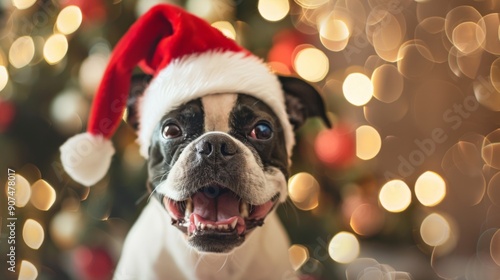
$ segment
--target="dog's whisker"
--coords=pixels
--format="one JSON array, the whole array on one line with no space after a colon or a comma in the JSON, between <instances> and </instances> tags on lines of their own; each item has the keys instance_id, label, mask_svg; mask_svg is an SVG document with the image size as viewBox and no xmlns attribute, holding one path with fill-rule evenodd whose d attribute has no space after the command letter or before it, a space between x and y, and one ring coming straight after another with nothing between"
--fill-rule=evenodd
<instances>
[{"instance_id":1,"label":"dog's whisker","mask_svg":"<svg viewBox=\"0 0 500 280\"><path fill-rule=\"evenodd\" d=\"M217 272L220 272L225 266L228 260L229 256L230 255L226 255L226 257L224 261L221 266Z\"/></svg>"},{"instance_id":2,"label":"dog's whisker","mask_svg":"<svg viewBox=\"0 0 500 280\"><path fill-rule=\"evenodd\" d=\"M140 198L136 200L135 203L136 206L142 202L148 195L148 194L147 190L144 194L139 197ZM148 203L149 201L149 196L147 199Z\"/></svg>"}]
</instances>

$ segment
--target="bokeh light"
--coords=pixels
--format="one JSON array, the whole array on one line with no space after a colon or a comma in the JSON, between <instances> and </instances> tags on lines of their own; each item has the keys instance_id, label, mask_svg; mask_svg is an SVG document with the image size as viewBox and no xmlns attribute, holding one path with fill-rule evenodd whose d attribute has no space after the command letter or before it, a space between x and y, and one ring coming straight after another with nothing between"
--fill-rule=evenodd
<instances>
[{"instance_id":1,"label":"bokeh light","mask_svg":"<svg viewBox=\"0 0 500 280\"><path fill-rule=\"evenodd\" d=\"M451 48L451 42L449 42L444 29L445 27L445 19L441 17L436 16L432 16L421 21L415 30L415 39L419 41L424 42L432 56L434 62L438 63L442 63L447 62L448 58L448 49Z\"/></svg>"},{"instance_id":2,"label":"bokeh light","mask_svg":"<svg viewBox=\"0 0 500 280\"><path fill-rule=\"evenodd\" d=\"M319 184L315 178L309 173L302 172L294 175L289 180L288 189L289 195L292 201L296 207L302 210L311 210L317 207L319 202L318 203L320 189Z\"/></svg>"},{"instance_id":3,"label":"bokeh light","mask_svg":"<svg viewBox=\"0 0 500 280\"><path fill-rule=\"evenodd\" d=\"M321 131L316 137L314 145L315 153L320 161L330 166L341 167L346 167L350 165L355 157L355 137L349 127L344 124L338 124L332 129Z\"/></svg>"},{"instance_id":4,"label":"bokeh light","mask_svg":"<svg viewBox=\"0 0 500 280\"><path fill-rule=\"evenodd\" d=\"M63 210L54 215L50 224L50 235L55 244L61 248L64 249L70 248L76 244L78 240L78 236L83 228L83 219L80 212L76 211L74 212L66 210Z\"/></svg>"},{"instance_id":5,"label":"bokeh light","mask_svg":"<svg viewBox=\"0 0 500 280\"><path fill-rule=\"evenodd\" d=\"M272 22L281 20L287 15L290 9L289 0L258 0L258 10L262 17L267 20Z\"/></svg>"},{"instance_id":6,"label":"bokeh light","mask_svg":"<svg viewBox=\"0 0 500 280\"><path fill-rule=\"evenodd\" d=\"M500 111L500 93L496 90L491 82L491 76L486 78L473 81L473 87L474 95L479 103L490 110L495 111Z\"/></svg>"},{"instance_id":7,"label":"bokeh light","mask_svg":"<svg viewBox=\"0 0 500 280\"><path fill-rule=\"evenodd\" d=\"M29 8L30 7L34 4L35 4L37 0L12 0L12 2L13 6L20 10Z\"/></svg>"},{"instance_id":8,"label":"bokeh light","mask_svg":"<svg viewBox=\"0 0 500 280\"><path fill-rule=\"evenodd\" d=\"M496 265L500 266L500 229L498 229L494 234L492 238L491 237L490 247L490 251L491 257L496 264Z\"/></svg>"},{"instance_id":9,"label":"bokeh light","mask_svg":"<svg viewBox=\"0 0 500 280\"><path fill-rule=\"evenodd\" d=\"M411 40L404 43L400 48L397 55L398 58L397 65L399 72L404 76L409 79L416 79L421 77L432 70L434 66L434 60L431 53L427 47L424 43L418 40Z\"/></svg>"},{"instance_id":10,"label":"bokeh light","mask_svg":"<svg viewBox=\"0 0 500 280\"><path fill-rule=\"evenodd\" d=\"M371 126L365 125L356 128L356 156L363 160L368 160L374 158L379 152L381 148L382 144L380 135L376 129Z\"/></svg>"},{"instance_id":11,"label":"bokeh light","mask_svg":"<svg viewBox=\"0 0 500 280\"><path fill-rule=\"evenodd\" d=\"M354 234L347 232L343 231L336 234L331 240L328 247L328 252L331 258L335 261L339 263L349 263L355 260L358 256L360 252L360 247L359 242Z\"/></svg>"},{"instance_id":12,"label":"bokeh light","mask_svg":"<svg viewBox=\"0 0 500 280\"><path fill-rule=\"evenodd\" d=\"M9 60L10 64L16 68L21 68L27 66L32 60L35 54L35 45L33 39L29 36L23 36L16 39L12 44L9 50Z\"/></svg>"},{"instance_id":13,"label":"bokeh light","mask_svg":"<svg viewBox=\"0 0 500 280\"><path fill-rule=\"evenodd\" d=\"M500 55L500 13L491 13L484 16L478 23L482 31L485 35L485 39L482 46L484 50L488 52L493 54Z\"/></svg>"},{"instance_id":14,"label":"bokeh light","mask_svg":"<svg viewBox=\"0 0 500 280\"><path fill-rule=\"evenodd\" d=\"M26 260L22 260L21 263L19 271L18 279L21 280L34 280L38 278L38 271L36 267L30 262Z\"/></svg>"},{"instance_id":15,"label":"bokeh light","mask_svg":"<svg viewBox=\"0 0 500 280\"><path fill-rule=\"evenodd\" d=\"M25 206L28 202L30 200L31 194L31 187L29 182L22 176L16 173L15 178L15 196L16 202L15 206L20 208ZM6 190L8 189L8 185L6 185Z\"/></svg>"},{"instance_id":16,"label":"bokeh light","mask_svg":"<svg viewBox=\"0 0 500 280\"><path fill-rule=\"evenodd\" d=\"M0 91L2 91L6 86L9 80L9 77L8 72L5 66L1 65L0 66Z\"/></svg>"},{"instance_id":17,"label":"bokeh light","mask_svg":"<svg viewBox=\"0 0 500 280\"><path fill-rule=\"evenodd\" d=\"M497 91L496 94L497 96L500 95L500 58L498 58L491 64L490 71L490 75L491 83L496 90ZM495 92L491 92L490 94L495 96Z\"/></svg>"},{"instance_id":18,"label":"bokeh light","mask_svg":"<svg viewBox=\"0 0 500 280\"><path fill-rule=\"evenodd\" d=\"M221 20L227 20L234 17L233 13L236 5L233 1L229 0L188 0L185 4L186 9L190 12L204 19L209 22L213 22Z\"/></svg>"},{"instance_id":19,"label":"bokeh light","mask_svg":"<svg viewBox=\"0 0 500 280\"><path fill-rule=\"evenodd\" d=\"M313 82L317 82L322 80L327 74L329 70L329 61L327 56L320 50L316 48L312 47L308 47L299 51L296 55L294 62L294 68L301 77L308 81Z\"/></svg>"},{"instance_id":20,"label":"bokeh light","mask_svg":"<svg viewBox=\"0 0 500 280\"><path fill-rule=\"evenodd\" d=\"M446 14L445 23L445 31L448 38L450 42L454 42L453 37L453 32L460 24L468 22L477 23L482 18L481 14L473 7L464 5L456 7L451 10ZM474 41L476 41L476 38L470 37ZM465 31L467 30L462 30ZM476 43L471 43L474 44Z\"/></svg>"},{"instance_id":21,"label":"bokeh light","mask_svg":"<svg viewBox=\"0 0 500 280\"><path fill-rule=\"evenodd\" d=\"M496 169L500 170L500 129L496 129L485 137L482 147L482 152L481 150L482 157L486 164Z\"/></svg>"},{"instance_id":22,"label":"bokeh light","mask_svg":"<svg viewBox=\"0 0 500 280\"><path fill-rule=\"evenodd\" d=\"M108 62L109 56L106 54L99 52L90 55L85 59L83 61L80 67L79 75L78 79L82 89L84 93L92 97L95 93L106 68Z\"/></svg>"},{"instance_id":23,"label":"bokeh light","mask_svg":"<svg viewBox=\"0 0 500 280\"><path fill-rule=\"evenodd\" d=\"M335 17L333 12L321 22L319 27L319 31L320 39L323 45L329 50L338 52L343 50L347 45L350 37L350 33L347 23Z\"/></svg>"},{"instance_id":24,"label":"bokeh light","mask_svg":"<svg viewBox=\"0 0 500 280\"><path fill-rule=\"evenodd\" d=\"M43 55L47 63L51 64L55 64L61 61L65 56L68 50L68 42L65 36L61 34L55 34L50 36L45 43L43 50Z\"/></svg>"},{"instance_id":25,"label":"bokeh light","mask_svg":"<svg viewBox=\"0 0 500 280\"><path fill-rule=\"evenodd\" d=\"M328 0L295 0L296 3L302 7L308 9L315 9L328 2Z\"/></svg>"},{"instance_id":26,"label":"bokeh light","mask_svg":"<svg viewBox=\"0 0 500 280\"><path fill-rule=\"evenodd\" d=\"M440 203L444 198L446 194L446 184L442 177L438 174L431 171L427 171L419 176L415 184L415 194L420 203L424 205L429 207L434 206Z\"/></svg>"},{"instance_id":27,"label":"bokeh light","mask_svg":"<svg viewBox=\"0 0 500 280\"><path fill-rule=\"evenodd\" d=\"M67 89L59 94L53 101L50 108L50 114L57 130L65 134L70 135L77 133L83 128L82 119L86 119L89 110L89 106L88 102L80 92L74 89Z\"/></svg>"},{"instance_id":28,"label":"bokeh light","mask_svg":"<svg viewBox=\"0 0 500 280\"><path fill-rule=\"evenodd\" d=\"M500 172L498 172L491 178L488 184L487 193L489 198L491 202L498 206L500 206Z\"/></svg>"},{"instance_id":29,"label":"bokeh light","mask_svg":"<svg viewBox=\"0 0 500 280\"><path fill-rule=\"evenodd\" d=\"M480 27L476 23L472 22L465 22L460 24L453 30L452 37L453 43L457 48L461 52L467 54L471 53L475 51L480 48L484 41L485 35Z\"/></svg>"},{"instance_id":30,"label":"bokeh light","mask_svg":"<svg viewBox=\"0 0 500 280\"><path fill-rule=\"evenodd\" d=\"M227 37L233 40L237 39L236 38L236 32L233 26L230 22L224 21L218 21L211 24L211 25L216 28L220 31Z\"/></svg>"},{"instance_id":31,"label":"bokeh light","mask_svg":"<svg viewBox=\"0 0 500 280\"><path fill-rule=\"evenodd\" d=\"M390 13L389 11L379 6L371 10L366 22L366 35L368 40L373 46L377 54L383 59L389 62L395 62L398 58L398 50L405 36L406 30L406 22L404 17L398 13Z\"/></svg>"},{"instance_id":32,"label":"bokeh light","mask_svg":"<svg viewBox=\"0 0 500 280\"><path fill-rule=\"evenodd\" d=\"M370 79L365 75L361 73L350 73L345 79L342 88L344 96L348 102L356 106L362 106L369 102L373 95L373 86Z\"/></svg>"},{"instance_id":33,"label":"bokeh light","mask_svg":"<svg viewBox=\"0 0 500 280\"><path fill-rule=\"evenodd\" d=\"M42 244L44 240L44 236L45 236L43 227L40 224L40 223L32 219L27 219L25 223L24 224L22 233L23 239L27 246L33 249L39 249Z\"/></svg>"},{"instance_id":34,"label":"bokeh light","mask_svg":"<svg viewBox=\"0 0 500 280\"><path fill-rule=\"evenodd\" d=\"M31 192L32 192L30 201L37 209L45 211L49 210L51 206L52 206L56 199L56 192L52 186L49 183L42 179L37 181L32 185Z\"/></svg>"},{"instance_id":35,"label":"bokeh light","mask_svg":"<svg viewBox=\"0 0 500 280\"><path fill-rule=\"evenodd\" d=\"M57 30L66 35L70 34L76 31L80 27L83 18L81 10L78 6L71 5L62 9L59 14L56 21L56 26Z\"/></svg>"},{"instance_id":36,"label":"bokeh light","mask_svg":"<svg viewBox=\"0 0 500 280\"><path fill-rule=\"evenodd\" d=\"M420 228L420 234L423 240L427 245L432 246L438 246L444 244L450 237L450 226L447 220L441 215L436 213L432 213L425 218L422 222Z\"/></svg>"},{"instance_id":37,"label":"bokeh light","mask_svg":"<svg viewBox=\"0 0 500 280\"><path fill-rule=\"evenodd\" d=\"M373 71L371 79L373 86L373 96L377 99L385 103L391 103L399 99L403 92L404 84L404 80L396 67L390 64L384 64L377 68Z\"/></svg>"},{"instance_id":38,"label":"bokeh light","mask_svg":"<svg viewBox=\"0 0 500 280\"><path fill-rule=\"evenodd\" d=\"M390 212L394 212L395 213L404 211L411 203L411 192L409 188L406 183L400 180L392 180L383 185L379 193L379 200L383 208Z\"/></svg>"},{"instance_id":39,"label":"bokeh light","mask_svg":"<svg viewBox=\"0 0 500 280\"><path fill-rule=\"evenodd\" d=\"M359 235L366 236L371 236L377 233L382 229L384 221L384 216L381 209L374 204L368 203L363 203L355 208L351 215L350 219L349 224L355 233Z\"/></svg>"},{"instance_id":40,"label":"bokeh light","mask_svg":"<svg viewBox=\"0 0 500 280\"><path fill-rule=\"evenodd\" d=\"M305 263L306 263L309 258L309 254L308 250L305 246L297 244L291 245L288 251L289 255L289 259L293 269L296 271Z\"/></svg>"}]
</instances>

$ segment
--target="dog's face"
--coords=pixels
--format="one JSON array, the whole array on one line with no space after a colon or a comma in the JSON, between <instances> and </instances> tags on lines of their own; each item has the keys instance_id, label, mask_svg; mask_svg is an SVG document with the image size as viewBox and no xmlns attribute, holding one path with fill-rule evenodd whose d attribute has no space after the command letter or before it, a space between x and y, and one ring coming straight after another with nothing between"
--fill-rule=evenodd
<instances>
[{"instance_id":1,"label":"dog's face","mask_svg":"<svg viewBox=\"0 0 500 280\"><path fill-rule=\"evenodd\" d=\"M186 235L190 245L202 252L228 252L243 243L246 237L255 227L263 225L264 219L278 204L286 199L289 155L287 154L284 133L278 118L270 107L254 97L238 93L219 93L189 101L178 108L166 114L156 126L151 140L148 163L149 183L154 195L161 201L172 220L172 225L177 227ZM322 101L315 89L296 78L280 78L287 96L287 109L292 123L296 129L308 116L321 116L327 122ZM135 107L138 93L144 90L136 85L130 99L128 122L137 127L137 119ZM146 86L148 79L143 79L138 81Z\"/></svg>"}]
</instances>

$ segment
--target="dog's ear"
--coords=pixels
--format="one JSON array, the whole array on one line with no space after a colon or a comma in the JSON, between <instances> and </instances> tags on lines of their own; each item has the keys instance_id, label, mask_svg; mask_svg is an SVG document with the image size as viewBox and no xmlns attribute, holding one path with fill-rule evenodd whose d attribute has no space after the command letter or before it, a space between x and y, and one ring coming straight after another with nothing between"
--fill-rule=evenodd
<instances>
[{"instance_id":1,"label":"dog's ear","mask_svg":"<svg viewBox=\"0 0 500 280\"><path fill-rule=\"evenodd\" d=\"M138 129L139 120L138 111L137 104L138 106L138 101L142 96L145 90L148 86L152 78L152 75L142 74L137 74L132 76L129 95L127 102L127 123L136 130Z\"/></svg>"},{"instance_id":2,"label":"dog's ear","mask_svg":"<svg viewBox=\"0 0 500 280\"><path fill-rule=\"evenodd\" d=\"M298 78L287 76L278 76L285 94L286 107L289 119L295 130L296 130L302 125L303 125L307 118L314 117L320 117L324 122L327 127L332 127L326 115L325 105L321 96L317 90L313 86Z\"/></svg>"}]
</instances>

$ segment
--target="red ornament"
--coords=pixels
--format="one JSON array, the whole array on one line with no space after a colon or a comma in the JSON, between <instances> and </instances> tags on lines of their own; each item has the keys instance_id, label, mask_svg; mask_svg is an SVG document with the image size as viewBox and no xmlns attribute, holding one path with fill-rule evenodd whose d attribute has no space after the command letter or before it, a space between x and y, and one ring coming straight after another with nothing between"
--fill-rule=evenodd
<instances>
[{"instance_id":1,"label":"red ornament","mask_svg":"<svg viewBox=\"0 0 500 280\"><path fill-rule=\"evenodd\" d=\"M90 248L82 246L74 250L73 257L73 262L79 279L90 280L102 280L111 279L114 263L108 252L102 248Z\"/></svg>"},{"instance_id":2,"label":"red ornament","mask_svg":"<svg viewBox=\"0 0 500 280\"><path fill-rule=\"evenodd\" d=\"M276 34L273 39L273 45L268 54L267 61L272 62L278 62L287 66L291 72L293 70L293 58L294 52L297 46L304 43L305 39L303 35L295 31L289 30L285 30Z\"/></svg>"},{"instance_id":3,"label":"red ornament","mask_svg":"<svg viewBox=\"0 0 500 280\"><path fill-rule=\"evenodd\" d=\"M353 131L343 124L341 124L330 130L325 130L319 133L315 141L315 151L317 156L320 161L329 166L336 168L344 168L350 166L355 158L355 137Z\"/></svg>"},{"instance_id":4,"label":"red ornament","mask_svg":"<svg viewBox=\"0 0 500 280\"><path fill-rule=\"evenodd\" d=\"M0 100L0 133L7 131L13 120L15 115L15 108L13 104L11 102L5 101Z\"/></svg>"}]
</instances>

